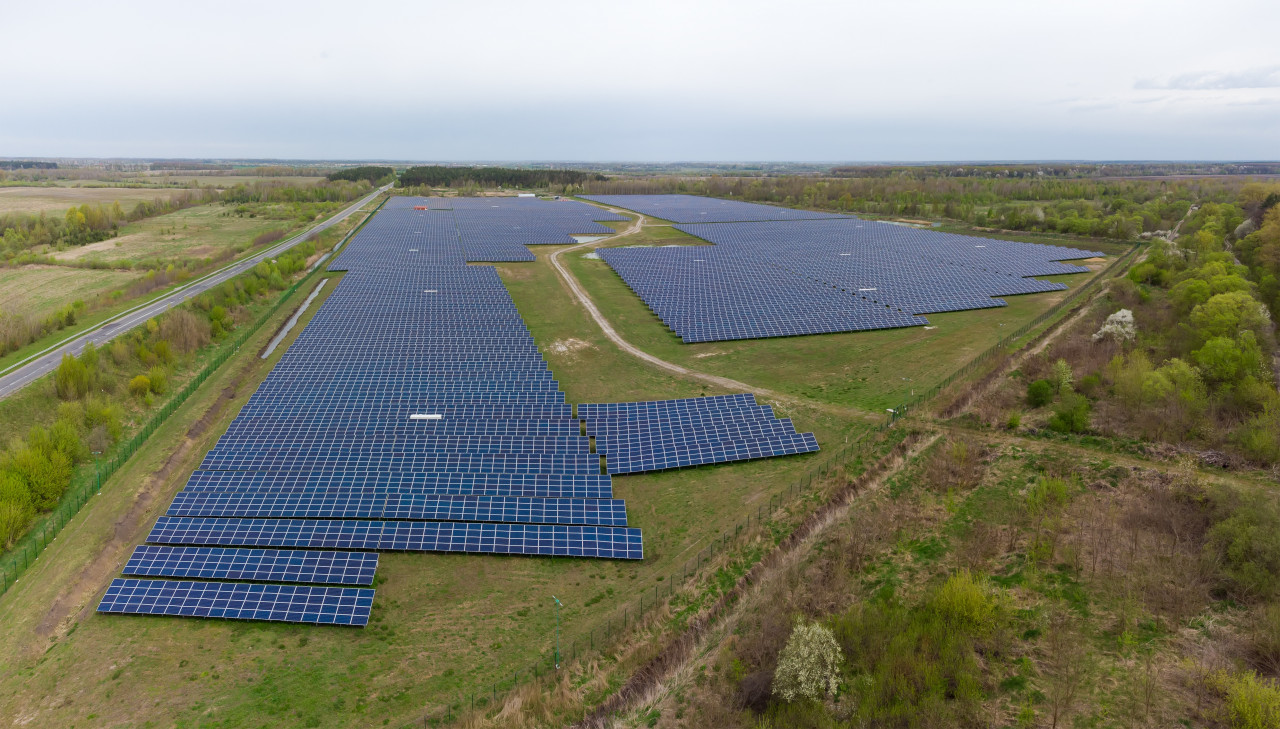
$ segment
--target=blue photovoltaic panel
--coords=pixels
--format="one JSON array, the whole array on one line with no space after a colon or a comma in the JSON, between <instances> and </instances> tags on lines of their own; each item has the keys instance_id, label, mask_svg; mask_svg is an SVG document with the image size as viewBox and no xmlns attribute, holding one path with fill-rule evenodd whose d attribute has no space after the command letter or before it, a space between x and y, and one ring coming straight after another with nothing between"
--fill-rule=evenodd
<instances>
[{"instance_id":1,"label":"blue photovoltaic panel","mask_svg":"<svg viewBox=\"0 0 1280 729\"><path fill-rule=\"evenodd\" d=\"M154 544L172 544L330 549L366 549L388 551L459 552L553 556L595 557L619 559L643 559L643 551L640 530L633 528L551 525L504 524L464 522L192 518L162 516L146 540Z\"/></svg>"},{"instance_id":2,"label":"blue photovoltaic panel","mask_svg":"<svg viewBox=\"0 0 1280 729\"><path fill-rule=\"evenodd\" d=\"M298 493L282 494L212 494L184 491L177 495L167 513L172 516L276 518L386 519L626 526L625 502L614 499L584 499L532 497L386 494L380 495Z\"/></svg>"},{"instance_id":3,"label":"blue photovoltaic panel","mask_svg":"<svg viewBox=\"0 0 1280 729\"><path fill-rule=\"evenodd\" d=\"M1030 277L1087 272L1087 268L1058 262L1105 255L1095 251L963 236L857 219L688 196L601 196L601 201L658 216L660 208L683 231L712 242L715 246L599 249L599 255L667 326L688 343L882 329L926 324L923 314L1004 306L1003 296L1063 290L1067 286Z\"/></svg>"},{"instance_id":4,"label":"blue photovoltaic panel","mask_svg":"<svg viewBox=\"0 0 1280 729\"><path fill-rule=\"evenodd\" d=\"M331 270L346 272L170 505L148 540L164 546L141 547L128 569L130 574L208 579L334 582L353 579L349 567L358 561L360 579L368 585L374 563L364 554L344 550L403 550L641 559L641 532L627 527L625 503L612 498L612 483L495 269L467 262L533 260L530 245L572 243L574 235L611 233L601 222L626 219L581 202L489 197L448 199L394 198L331 261ZM129 611L193 615L190 601L160 596L140 608L121 600ZM167 590L161 582L144 589Z\"/></svg>"},{"instance_id":5,"label":"blue photovoltaic panel","mask_svg":"<svg viewBox=\"0 0 1280 729\"><path fill-rule=\"evenodd\" d=\"M607 471L611 474L633 473L795 454L817 451L819 447L812 433L797 433L790 419L777 419L770 407L758 405L751 393L710 397L628 403L583 404L578 406L578 414L585 422L587 432L596 438L596 451L606 456Z\"/></svg>"},{"instance_id":6,"label":"blue photovoltaic panel","mask_svg":"<svg viewBox=\"0 0 1280 729\"><path fill-rule=\"evenodd\" d=\"M299 585L254 584L133 579L114 579L98 607L99 612L112 613L254 620L357 626L367 626L375 590L362 588L318 587Z\"/></svg>"},{"instance_id":7,"label":"blue photovoltaic panel","mask_svg":"<svg viewBox=\"0 0 1280 729\"><path fill-rule=\"evenodd\" d=\"M271 581L344 585L371 585L378 562L377 553L297 550L243 549L208 547L182 547L138 545L122 572L132 576L267 582Z\"/></svg>"}]
</instances>

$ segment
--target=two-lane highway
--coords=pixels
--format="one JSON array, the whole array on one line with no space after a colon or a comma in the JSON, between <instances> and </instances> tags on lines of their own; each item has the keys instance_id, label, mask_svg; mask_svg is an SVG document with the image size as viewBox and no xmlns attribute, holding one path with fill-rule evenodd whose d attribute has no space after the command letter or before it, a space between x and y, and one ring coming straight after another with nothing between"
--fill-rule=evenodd
<instances>
[{"instance_id":1,"label":"two-lane highway","mask_svg":"<svg viewBox=\"0 0 1280 729\"><path fill-rule=\"evenodd\" d=\"M64 353L79 355L88 342L99 346L185 301L253 268L257 263L274 257L346 219L392 186L388 185L372 193L336 215L297 235L247 258L234 262L219 270L181 286L163 297L122 312L72 339L53 346L7 368L0 377L0 398L6 397L52 371L58 366Z\"/></svg>"}]
</instances>

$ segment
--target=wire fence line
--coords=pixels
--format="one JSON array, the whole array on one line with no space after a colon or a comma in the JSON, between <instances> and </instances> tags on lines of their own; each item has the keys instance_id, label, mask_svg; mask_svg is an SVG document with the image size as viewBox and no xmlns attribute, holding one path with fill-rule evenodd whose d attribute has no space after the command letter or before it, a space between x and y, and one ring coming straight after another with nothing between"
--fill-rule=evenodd
<instances>
[{"instance_id":1,"label":"wire fence line","mask_svg":"<svg viewBox=\"0 0 1280 729\"><path fill-rule=\"evenodd\" d=\"M317 266L281 293L273 305L248 326L239 328L235 337L222 343L212 358L178 391L165 404L155 411L129 439L116 445L90 470L87 465L79 468L56 508L40 520L0 561L0 597L11 587L93 495L101 492L101 485L117 472L176 410L280 310L295 293L321 271ZM352 237L375 212L377 208L351 231L333 248L335 252Z\"/></svg>"}]
</instances>

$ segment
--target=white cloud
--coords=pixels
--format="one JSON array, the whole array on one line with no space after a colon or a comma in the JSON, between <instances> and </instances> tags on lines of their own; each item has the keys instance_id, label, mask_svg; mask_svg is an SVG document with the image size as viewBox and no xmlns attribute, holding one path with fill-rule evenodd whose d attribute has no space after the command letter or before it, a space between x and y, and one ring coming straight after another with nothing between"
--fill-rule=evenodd
<instances>
[{"instance_id":1,"label":"white cloud","mask_svg":"<svg viewBox=\"0 0 1280 729\"><path fill-rule=\"evenodd\" d=\"M1134 84L1136 89L1187 90L1223 90L1280 88L1280 65L1255 68L1232 72L1202 72L1181 74L1165 80L1143 79Z\"/></svg>"}]
</instances>

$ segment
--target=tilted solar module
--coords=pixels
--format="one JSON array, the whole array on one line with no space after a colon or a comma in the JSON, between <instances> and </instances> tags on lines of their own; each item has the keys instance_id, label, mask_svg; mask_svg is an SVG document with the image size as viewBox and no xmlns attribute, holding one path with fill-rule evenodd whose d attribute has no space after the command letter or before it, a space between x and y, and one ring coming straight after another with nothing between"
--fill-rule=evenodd
<instances>
[{"instance_id":1,"label":"tilted solar module","mask_svg":"<svg viewBox=\"0 0 1280 729\"><path fill-rule=\"evenodd\" d=\"M245 581L272 581L345 585L371 585L378 562L378 553L363 552L257 549L241 549L214 547L177 547L153 545L138 545L123 569L123 574L132 576L186 578Z\"/></svg>"},{"instance_id":2,"label":"tilted solar module","mask_svg":"<svg viewBox=\"0 0 1280 729\"><path fill-rule=\"evenodd\" d=\"M300 585L255 584L134 579L114 579L96 610L106 613L235 619L358 626L366 626L370 616L374 590L365 588L319 587Z\"/></svg>"},{"instance_id":3,"label":"tilted solar module","mask_svg":"<svg viewBox=\"0 0 1280 729\"><path fill-rule=\"evenodd\" d=\"M193 518L160 516L146 541L155 544L277 547L322 549L367 549L385 551L492 553L496 554L592 557L620 559L643 559L643 549L640 530L629 527L613 527L418 521Z\"/></svg>"}]
</instances>

